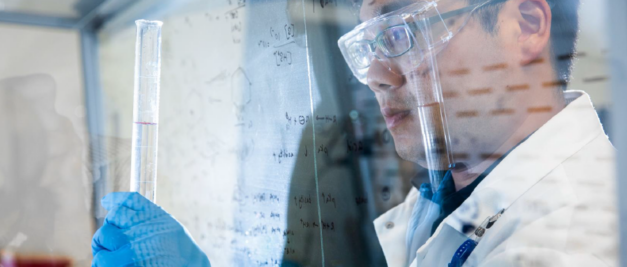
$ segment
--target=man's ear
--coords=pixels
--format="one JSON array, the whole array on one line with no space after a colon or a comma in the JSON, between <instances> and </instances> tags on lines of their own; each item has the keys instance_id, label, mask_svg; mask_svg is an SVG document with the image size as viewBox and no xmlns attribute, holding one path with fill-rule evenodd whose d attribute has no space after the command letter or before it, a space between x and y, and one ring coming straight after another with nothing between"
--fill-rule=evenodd
<instances>
[{"instance_id":1,"label":"man's ear","mask_svg":"<svg viewBox=\"0 0 627 267\"><path fill-rule=\"evenodd\" d=\"M551 33L551 24L552 14L548 3L544 0L520 0L518 6L518 12L520 12L519 23L521 33L518 40L522 51L522 57L521 64L525 65L538 58L543 51L549 44Z\"/></svg>"}]
</instances>

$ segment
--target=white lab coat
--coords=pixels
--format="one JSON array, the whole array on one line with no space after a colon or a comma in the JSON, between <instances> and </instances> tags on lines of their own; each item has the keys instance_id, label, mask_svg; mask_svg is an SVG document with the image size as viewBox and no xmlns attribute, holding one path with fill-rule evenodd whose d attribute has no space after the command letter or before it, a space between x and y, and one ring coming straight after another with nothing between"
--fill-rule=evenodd
<instances>
[{"instance_id":1,"label":"white lab coat","mask_svg":"<svg viewBox=\"0 0 627 267\"><path fill-rule=\"evenodd\" d=\"M578 91L567 91L565 95L569 104L561 111L516 148L479 184L467 200L441 223L434 234L419 246L414 259L407 260L406 235L409 220L414 205L429 205L430 201L420 197L420 193L414 188L403 203L374 220L375 229L389 266L406 266L411 260L411 266L447 266L456 250L468 237L460 231L463 224L479 225L488 217L498 213L501 209L509 207L498 221L486 233L464 266L618 266L618 219L615 192L614 149L603 130L588 95ZM420 235L431 229L431 225L420 225L416 234Z\"/></svg>"}]
</instances>

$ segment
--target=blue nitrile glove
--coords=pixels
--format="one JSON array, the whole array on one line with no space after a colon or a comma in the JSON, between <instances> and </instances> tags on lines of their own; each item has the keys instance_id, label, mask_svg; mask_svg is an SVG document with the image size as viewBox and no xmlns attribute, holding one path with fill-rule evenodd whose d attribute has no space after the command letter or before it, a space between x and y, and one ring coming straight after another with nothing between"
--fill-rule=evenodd
<instances>
[{"instance_id":1,"label":"blue nitrile glove","mask_svg":"<svg viewBox=\"0 0 627 267\"><path fill-rule=\"evenodd\" d=\"M103 225L95 234L92 240L93 261L91 265L101 267L109 266L210 266L207 256L200 250L184 227L163 209L137 193L125 192L115 192L109 194L102 199L102 206L109 211Z\"/></svg>"}]
</instances>

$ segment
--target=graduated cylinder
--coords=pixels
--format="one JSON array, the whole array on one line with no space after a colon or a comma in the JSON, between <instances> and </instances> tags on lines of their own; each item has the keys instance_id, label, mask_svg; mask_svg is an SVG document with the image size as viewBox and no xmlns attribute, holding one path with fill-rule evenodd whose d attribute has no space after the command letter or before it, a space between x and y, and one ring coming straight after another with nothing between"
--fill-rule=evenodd
<instances>
[{"instance_id":1,"label":"graduated cylinder","mask_svg":"<svg viewBox=\"0 0 627 267\"><path fill-rule=\"evenodd\" d=\"M162 22L156 21L139 20L135 22L137 26L134 89L134 102L132 148L131 177L131 191L138 192L154 203L156 197L158 136L159 110L161 53L161 32Z\"/></svg>"}]
</instances>

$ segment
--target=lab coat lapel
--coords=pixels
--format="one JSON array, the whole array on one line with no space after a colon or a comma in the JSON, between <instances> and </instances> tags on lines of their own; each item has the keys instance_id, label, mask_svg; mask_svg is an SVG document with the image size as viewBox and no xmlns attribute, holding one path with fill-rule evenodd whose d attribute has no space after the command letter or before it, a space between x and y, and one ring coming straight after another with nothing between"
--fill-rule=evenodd
<instances>
[{"instance_id":1,"label":"lab coat lapel","mask_svg":"<svg viewBox=\"0 0 627 267\"><path fill-rule=\"evenodd\" d=\"M428 243L429 249L419 249L417 254L410 266L414 267L423 266L447 266L458 247L464 243L467 239L465 235L445 224L441 224L439 228L438 238L429 239Z\"/></svg>"},{"instance_id":2,"label":"lab coat lapel","mask_svg":"<svg viewBox=\"0 0 627 267\"><path fill-rule=\"evenodd\" d=\"M568 98L574 99L570 104L511 152L477 187L466 201L440 224L433 235L418 251L416 260L412 266L446 266L446 262L432 262L428 260L430 251L436 253L435 247L440 247L441 240L449 239L455 236L451 231L456 231L463 236L462 229L463 225L478 226L487 218L508 207L540 181L550 172L603 132L600 123L588 96L584 93L575 91L565 93ZM454 251L462 243L456 242L448 242ZM470 236L471 232L467 232L465 236ZM453 256L449 254L448 261Z\"/></svg>"},{"instance_id":3,"label":"lab coat lapel","mask_svg":"<svg viewBox=\"0 0 627 267\"><path fill-rule=\"evenodd\" d=\"M429 200L427 200L421 197L418 191L413 187L405 200L405 201L394 208L388 211L379 217L373 222L375 230L386 259L388 266L405 266L407 259L407 249L405 239L407 230L407 226L413 209L416 204L420 205Z\"/></svg>"},{"instance_id":4,"label":"lab coat lapel","mask_svg":"<svg viewBox=\"0 0 627 267\"><path fill-rule=\"evenodd\" d=\"M566 93L567 98L576 98L572 102L505 157L501 163L481 182L466 201L443 222L461 232L462 225L469 224L476 227L489 217L508 207L517 199L563 162L603 132L597 115L587 94L576 91L570 91ZM467 212L474 209L477 206L476 215L468 218Z\"/></svg>"}]
</instances>

